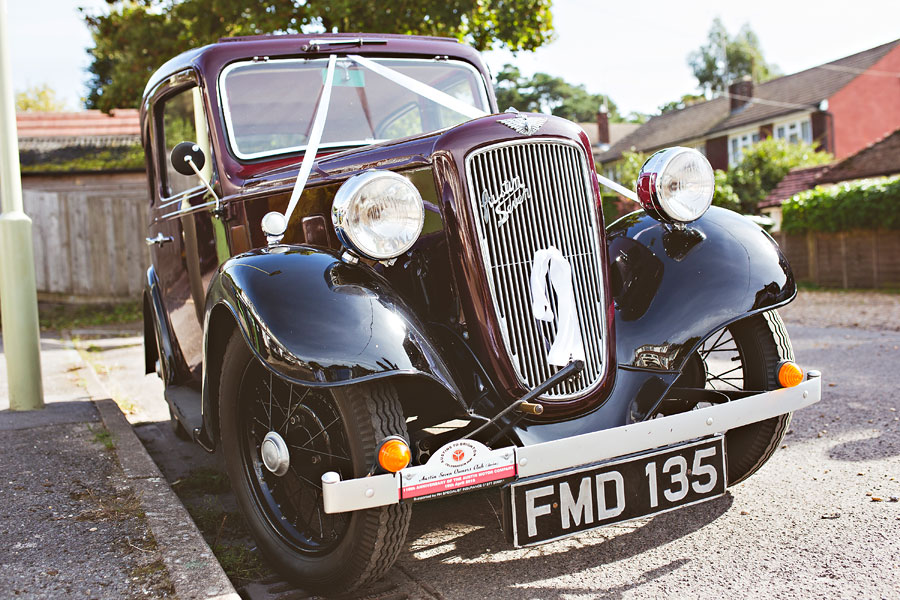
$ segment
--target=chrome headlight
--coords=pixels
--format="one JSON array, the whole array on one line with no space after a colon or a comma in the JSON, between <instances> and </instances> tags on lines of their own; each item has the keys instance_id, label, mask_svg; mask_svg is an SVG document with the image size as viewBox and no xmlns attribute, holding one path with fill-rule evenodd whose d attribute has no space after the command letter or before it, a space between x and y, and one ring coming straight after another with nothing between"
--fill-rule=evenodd
<instances>
[{"instance_id":1,"label":"chrome headlight","mask_svg":"<svg viewBox=\"0 0 900 600\"><path fill-rule=\"evenodd\" d=\"M673 147L656 152L642 166L637 182L637 194L645 210L658 219L669 222L691 222L701 217L710 206L713 196L715 184L714 172L706 158L697 150L681 147Z\"/></svg>"},{"instance_id":2,"label":"chrome headlight","mask_svg":"<svg viewBox=\"0 0 900 600\"><path fill-rule=\"evenodd\" d=\"M332 219L337 235L344 246L362 256L375 260L387 260L401 255L413 245L420 235L424 221L424 207L422 198L415 186L405 177L389 171L368 171L350 178L340 187L334 198L332 210Z\"/></svg>"}]
</instances>

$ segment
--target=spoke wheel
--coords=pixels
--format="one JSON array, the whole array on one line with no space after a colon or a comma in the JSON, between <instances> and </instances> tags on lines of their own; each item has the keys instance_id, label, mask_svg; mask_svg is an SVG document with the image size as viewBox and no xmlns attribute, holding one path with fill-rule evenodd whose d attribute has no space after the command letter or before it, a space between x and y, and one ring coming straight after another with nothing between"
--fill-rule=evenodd
<instances>
[{"instance_id":1,"label":"spoke wheel","mask_svg":"<svg viewBox=\"0 0 900 600\"><path fill-rule=\"evenodd\" d=\"M382 576L392 565L404 544L410 516L410 506L403 504L346 513L326 514L322 502L321 475L334 470L344 479L365 476L373 463L376 444L389 435L408 437L400 404L392 384L381 382L356 384L340 388L319 388L297 385L274 374L252 354L238 331L228 343L223 361L219 404L221 441L227 470L241 511L263 554L274 568L305 589L330 593L347 592Z\"/></svg>"},{"instance_id":2,"label":"spoke wheel","mask_svg":"<svg viewBox=\"0 0 900 600\"><path fill-rule=\"evenodd\" d=\"M674 387L696 387L722 391L769 391L780 387L777 378L777 365L784 360L793 360L793 350L782 320L774 310L736 322L711 335L686 362L682 373ZM725 436L729 486L739 483L757 471L774 453L783 439L791 418L790 413L728 431ZM708 404L698 404L694 408L703 408Z\"/></svg>"},{"instance_id":3,"label":"spoke wheel","mask_svg":"<svg viewBox=\"0 0 900 600\"><path fill-rule=\"evenodd\" d=\"M330 394L296 387L291 383L276 377L258 361L251 361L244 371L240 387L242 435L240 441L246 476L257 503L263 509L271 527L290 545L298 551L313 554L327 553L342 539L350 522L350 513L326 514L323 509L321 490L321 475L328 471L337 471L344 480L353 476L352 461L345 423ZM272 431L281 438L290 452L290 461L285 474L279 476L263 463L262 448L264 440Z\"/></svg>"}]
</instances>

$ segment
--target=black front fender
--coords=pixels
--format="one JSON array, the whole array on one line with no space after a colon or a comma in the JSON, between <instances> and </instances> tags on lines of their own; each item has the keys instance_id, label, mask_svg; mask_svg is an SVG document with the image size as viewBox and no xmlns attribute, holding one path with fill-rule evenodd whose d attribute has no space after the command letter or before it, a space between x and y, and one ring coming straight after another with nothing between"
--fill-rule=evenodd
<instances>
[{"instance_id":1,"label":"black front fender","mask_svg":"<svg viewBox=\"0 0 900 600\"><path fill-rule=\"evenodd\" d=\"M622 365L678 372L695 347L707 336L734 321L788 303L796 294L796 284L788 262L771 236L744 216L712 206L704 216L681 230L659 222L641 211L623 217L608 227L611 287L615 303L617 360Z\"/></svg>"},{"instance_id":2,"label":"black front fender","mask_svg":"<svg viewBox=\"0 0 900 600\"><path fill-rule=\"evenodd\" d=\"M384 279L367 266L346 264L332 253L303 246L280 246L270 249L259 249L230 259L221 265L211 281L207 295L204 349L204 422L210 408L208 356L215 355L210 345L222 342L211 330L212 314L227 308L253 353L269 368L283 377L306 386L335 386L383 377L405 375L425 377L438 383L464 407L462 396L439 352L414 313Z\"/></svg>"}]
</instances>

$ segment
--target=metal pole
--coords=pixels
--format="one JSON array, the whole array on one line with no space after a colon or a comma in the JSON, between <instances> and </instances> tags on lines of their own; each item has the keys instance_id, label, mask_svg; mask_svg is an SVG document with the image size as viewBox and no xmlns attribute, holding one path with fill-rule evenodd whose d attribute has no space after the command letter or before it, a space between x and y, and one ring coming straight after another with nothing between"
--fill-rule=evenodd
<instances>
[{"instance_id":1,"label":"metal pole","mask_svg":"<svg viewBox=\"0 0 900 600\"><path fill-rule=\"evenodd\" d=\"M14 410L29 410L43 408L40 356L40 345L32 237L32 222L23 210L15 111L8 43L7 10L6 0L0 0L0 210L0 320L2 320L3 348L7 366L10 408Z\"/></svg>"}]
</instances>

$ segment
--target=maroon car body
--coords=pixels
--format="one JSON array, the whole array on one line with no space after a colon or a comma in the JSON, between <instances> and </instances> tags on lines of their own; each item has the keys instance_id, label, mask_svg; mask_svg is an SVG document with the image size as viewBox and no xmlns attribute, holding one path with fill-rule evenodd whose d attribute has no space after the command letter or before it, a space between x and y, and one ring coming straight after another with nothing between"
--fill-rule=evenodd
<instances>
[{"instance_id":1,"label":"maroon car body","mask_svg":"<svg viewBox=\"0 0 900 600\"><path fill-rule=\"evenodd\" d=\"M771 237L743 217L714 207L688 226L663 222L641 210L605 227L589 141L578 125L556 117L498 113L488 71L476 51L449 39L391 35L325 34L236 38L187 52L164 64L148 82L140 113L151 193L149 231L152 259L144 293L146 367L162 376L175 427L211 451L223 446L241 506L267 558L305 584L329 590L354 587L385 572L399 548L396 541L378 569L361 566L337 584L347 552L371 557L378 542L361 533L370 514L405 531L409 506L329 508L321 487L330 481L376 474L369 480L392 483L371 463L380 437L399 434L412 448L412 465L426 466L440 449L470 436L478 452L533 446L642 423L709 404L737 401L780 386L773 378L775 362L793 357L775 309L797 293L791 269ZM259 224L267 213L287 211L304 151L239 152L222 81L235 64L308 64L334 56L377 60L414 59L431 64L464 64L484 89L471 94L486 116L396 139L321 147L282 239L269 240ZM335 196L359 175L375 171L399 172L419 191L424 208L424 227L412 247L390 260L370 260L346 247L335 227ZM528 286L535 251L557 247L571 265L575 305L586 355L571 378L530 395L530 413L510 409L560 370L547 364L548 346L557 332L559 314L550 324L534 323ZM728 481L735 482L757 470L781 440L788 416L775 412L770 419L726 434ZM185 140L202 150L209 187L171 171L170 151ZM708 356L719 348L726 335L742 370L735 390L718 390ZM390 427L351 416L359 390L378 405L369 412ZM283 430L272 424L274 388L284 389ZM340 67L345 86L363 88L350 63ZM278 495L297 468L296 500ZM301 468L297 447L315 455ZM266 439L251 421L269 420ZM362 449L354 439L378 438ZM326 421L345 425L337 434ZM186 129L198 139L178 139ZM312 114L299 118L312 128ZM262 103L271 91L257 90Z\"/></svg>"}]
</instances>

